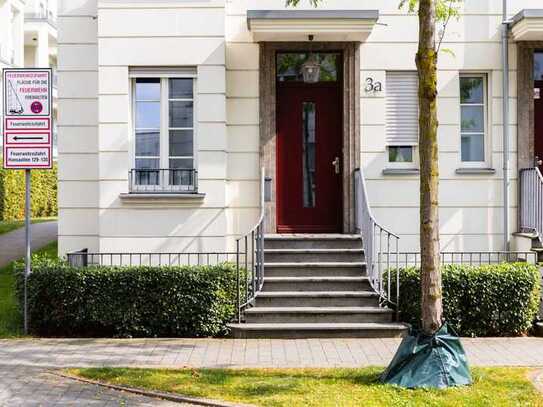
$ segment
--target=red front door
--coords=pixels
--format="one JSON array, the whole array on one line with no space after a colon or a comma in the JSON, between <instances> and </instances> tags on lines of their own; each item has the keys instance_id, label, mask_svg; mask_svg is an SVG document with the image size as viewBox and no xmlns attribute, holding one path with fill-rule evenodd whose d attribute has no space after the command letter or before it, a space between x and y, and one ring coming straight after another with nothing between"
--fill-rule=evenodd
<instances>
[{"instance_id":1,"label":"red front door","mask_svg":"<svg viewBox=\"0 0 543 407\"><path fill-rule=\"evenodd\" d=\"M279 84L277 92L277 229L278 233L330 233L342 231L342 114L340 87L336 85Z\"/></svg>"}]
</instances>

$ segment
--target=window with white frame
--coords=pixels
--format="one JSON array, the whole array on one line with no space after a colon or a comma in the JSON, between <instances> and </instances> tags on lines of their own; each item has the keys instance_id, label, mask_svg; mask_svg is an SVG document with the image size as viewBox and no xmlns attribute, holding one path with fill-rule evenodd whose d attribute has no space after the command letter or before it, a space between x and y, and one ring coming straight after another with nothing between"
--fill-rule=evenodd
<instances>
[{"instance_id":1,"label":"window with white frame","mask_svg":"<svg viewBox=\"0 0 543 407\"><path fill-rule=\"evenodd\" d=\"M404 167L414 167L416 164L416 147L418 144L419 111L418 106L418 76L416 71L404 71L390 72L386 72L386 137L388 157L388 163L393 166Z\"/></svg>"},{"instance_id":2,"label":"window with white frame","mask_svg":"<svg viewBox=\"0 0 543 407\"><path fill-rule=\"evenodd\" d=\"M131 172L130 184L132 192L196 192L197 186L195 159L195 79L191 77L153 77L149 75L133 78L134 168Z\"/></svg>"},{"instance_id":3,"label":"window with white frame","mask_svg":"<svg viewBox=\"0 0 543 407\"><path fill-rule=\"evenodd\" d=\"M461 125L461 160L463 165L472 166L483 166L486 162L486 151L487 149L485 141L487 137L487 78L485 74L462 74L460 77L460 103Z\"/></svg>"}]
</instances>

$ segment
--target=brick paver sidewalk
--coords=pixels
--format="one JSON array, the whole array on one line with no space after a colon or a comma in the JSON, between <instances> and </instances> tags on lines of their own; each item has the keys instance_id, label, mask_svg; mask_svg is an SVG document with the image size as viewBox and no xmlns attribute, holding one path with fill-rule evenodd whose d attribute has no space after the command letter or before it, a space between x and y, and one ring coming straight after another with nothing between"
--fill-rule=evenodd
<instances>
[{"instance_id":1,"label":"brick paver sidewalk","mask_svg":"<svg viewBox=\"0 0 543 407\"><path fill-rule=\"evenodd\" d=\"M135 367L160 367L177 368L186 366L216 368L261 367L344 367L383 366L388 364L400 341L395 339L330 339L284 340L189 339L106 340L100 339L27 339L21 340L0 340L0 405L77 405L148 405L168 405L168 403L107 390L50 375L46 370L67 367L100 367L104 366ZM476 366L543 366L543 338L489 338L473 339L467 338L463 340L471 365Z\"/></svg>"}]
</instances>

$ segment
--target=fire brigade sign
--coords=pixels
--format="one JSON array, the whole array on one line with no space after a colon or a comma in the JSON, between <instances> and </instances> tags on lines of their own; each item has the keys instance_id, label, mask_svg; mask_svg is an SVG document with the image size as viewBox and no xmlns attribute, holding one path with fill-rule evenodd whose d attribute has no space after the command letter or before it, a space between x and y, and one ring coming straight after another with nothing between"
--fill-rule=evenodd
<instances>
[{"instance_id":1,"label":"fire brigade sign","mask_svg":"<svg viewBox=\"0 0 543 407\"><path fill-rule=\"evenodd\" d=\"M52 70L48 68L24 69L10 69L3 69L3 166L7 169L48 169L52 167Z\"/></svg>"}]
</instances>

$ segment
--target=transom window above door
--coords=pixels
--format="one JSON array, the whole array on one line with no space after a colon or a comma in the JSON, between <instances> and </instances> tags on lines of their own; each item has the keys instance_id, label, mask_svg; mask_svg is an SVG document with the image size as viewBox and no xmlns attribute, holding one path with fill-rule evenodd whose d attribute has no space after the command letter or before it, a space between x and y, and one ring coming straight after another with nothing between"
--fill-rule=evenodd
<instances>
[{"instance_id":1,"label":"transom window above door","mask_svg":"<svg viewBox=\"0 0 543 407\"><path fill-rule=\"evenodd\" d=\"M330 82L337 82L339 78L338 72L340 72L339 64L341 59L341 54L332 52L323 53L303 52L278 52L276 56L276 73L278 82L303 82L307 83Z\"/></svg>"},{"instance_id":2,"label":"transom window above door","mask_svg":"<svg viewBox=\"0 0 543 407\"><path fill-rule=\"evenodd\" d=\"M134 140L134 166L130 173L130 192L197 192L197 173L195 165L195 133L194 94L195 80L191 78L142 77L133 79L133 118Z\"/></svg>"}]
</instances>

